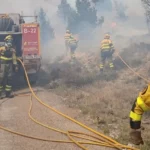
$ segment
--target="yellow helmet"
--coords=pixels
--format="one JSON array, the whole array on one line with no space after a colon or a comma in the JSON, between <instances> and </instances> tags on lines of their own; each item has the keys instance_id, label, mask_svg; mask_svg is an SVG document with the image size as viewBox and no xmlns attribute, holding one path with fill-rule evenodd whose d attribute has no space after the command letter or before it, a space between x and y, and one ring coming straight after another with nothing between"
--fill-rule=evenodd
<instances>
[{"instance_id":1,"label":"yellow helmet","mask_svg":"<svg viewBox=\"0 0 150 150\"><path fill-rule=\"evenodd\" d=\"M105 34L105 38L104 36L105 39L110 39L110 35L109 34Z\"/></svg>"},{"instance_id":2,"label":"yellow helmet","mask_svg":"<svg viewBox=\"0 0 150 150\"><path fill-rule=\"evenodd\" d=\"M6 36L4 40L6 41L14 39L12 37L12 35L7 35L9 36Z\"/></svg>"},{"instance_id":3,"label":"yellow helmet","mask_svg":"<svg viewBox=\"0 0 150 150\"><path fill-rule=\"evenodd\" d=\"M66 33L70 33L70 31L68 30L66 30Z\"/></svg>"}]
</instances>

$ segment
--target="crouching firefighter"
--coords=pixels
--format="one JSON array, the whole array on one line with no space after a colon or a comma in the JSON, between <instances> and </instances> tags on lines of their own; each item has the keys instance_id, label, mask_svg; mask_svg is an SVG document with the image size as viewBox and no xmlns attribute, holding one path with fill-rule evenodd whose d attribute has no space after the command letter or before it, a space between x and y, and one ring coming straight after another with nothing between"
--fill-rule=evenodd
<instances>
[{"instance_id":1,"label":"crouching firefighter","mask_svg":"<svg viewBox=\"0 0 150 150\"><path fill-rule=\"evenodd\" d=\"M71 59L75 59L75 52L78 45L78 41L72 36L71 36L68 42L70 50Z\"/></svg>"},{"instance_id":2,"label":"crouching firefighter","mask_svg":"<svg viewBox=\"0 0 150 150\"><path fill-rule=\"evenodd\" d=\"M130 134L130 141L131 143L129 144L141 145L139 144L144 144L141 134L141 129L142 131L141 124L142 117L144 113L144 112L149 111L150 111L150 85L148 85L139 95L134 103L132 107L132 109L130 113L130 125L131 129Z\"/></svg>"},{"instance_id":3,"label":"crouching firefighter","mask_svg":"<svg viewBox=\"0 0 150 150\"><path fill-rule=\"evenodd\" d=\"M104 38L101 42L101 48L100 46L101 54L101 60L100 67L100 71L103 71L106 60L108 60L109 65L110 69L114 69L114 66L112 56L115 50L112 42L110 39L110 35L108 34L106 34Z\"/></svg>"},{"instance_id":4,"label":"crouching firefighter","mask_svg":"<svg viewBox=\"0 0 150 150\"><path fill-rule=\"evenodd\" d=\"M3 98L3 94L5 91L5 96L9 98L11 98L15 96L12 93L12 79L13 69L14 67L15 71L18 71L18 69L16 53L15 49L12 48L13 39L11 35L9 35L5 37L4 42L5 40L5 45L2 47L0 47L0 98Z\"/></svg>"}]
</instances>

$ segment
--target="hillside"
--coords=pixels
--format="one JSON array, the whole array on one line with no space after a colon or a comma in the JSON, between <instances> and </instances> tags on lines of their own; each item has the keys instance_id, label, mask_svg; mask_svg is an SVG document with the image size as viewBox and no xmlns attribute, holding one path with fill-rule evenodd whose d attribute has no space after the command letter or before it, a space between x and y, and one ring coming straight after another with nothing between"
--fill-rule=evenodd
<instances>
[{"instance_id":1,"label":"hillside","mask_svg":"<svg viewBox=\"0 0 150 150\"><path fill-rule=\"evenodd\" d=\"M82 113L85 117L86 121L91 120L98 130L102 131L106 134L125 144L129 143L128 142L129 124L129 113L133 103L135 100L138 94L147 84L145 81L136 75L124 65L116 54L114 62L116 67L116 71L110 71L108 67L103 74L100 74L98 66L99 62L99 57L98 53L83 53L77 52L76 56L77 58L76 62L72 63L67 58L63 56L58 58L54 62L50 64L46 64L43 67L42 77L40 79L39 84L48 83L45 87L54 92L58 95L62 97L64 103L65 103L71 108L80 108ZM120 54L125 61L137 72L143 75L146 79L150 79L150 71L149 67L150 55L150 45L143 42L137 44L133 43L128 47L121 50ZM150 141L147 141L150 137L146 131L142 133L145 141L146 141L146 145L141 149L147 150L150 145ZM143 125L146 129L146 130L150 129L149 124L149 114L144 114ZM46 72L45 76L43 76L43 72Z\"/></svg>"}]
</instances>

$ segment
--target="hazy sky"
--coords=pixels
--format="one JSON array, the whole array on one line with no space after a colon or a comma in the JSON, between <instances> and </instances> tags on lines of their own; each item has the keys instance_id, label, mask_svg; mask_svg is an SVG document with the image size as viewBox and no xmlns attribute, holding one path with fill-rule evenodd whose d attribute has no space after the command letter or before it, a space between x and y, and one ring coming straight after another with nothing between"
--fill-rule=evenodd
<instances>
[{"instance_id":1,"label":"hazy sky","mask_svg":"<svg viewBox=\"0 0 150 150\"><path fill-rule=\"evenodd\" d=\"M38 7L43 6L44 8L52 11L52 13L56 11L57 9L57 7L61 0L23 0L5 0L0 0L1 4L1 6L0 13L5 12L17 12L24 11L25 13L29 13L34 12L34 10ZM142 15L141 11L143 11L143 9L141 5L141 0L117 0L124 2L128 7L129 8L128 11L133 14L137 15ZM67 0L73 8L74 6L75 8L75 1L77 0Z\"/></svg>"},{"instance_id":2,"label":"hazy sky","mask_svg":"<svg viewBox=\"0 0 150 150\"><path fill-rule=\"evenodd\" d=\"M24 15L33 15L35 11L36 10L41 7L43 7L47 13L47 14L50 18L54 24L56 24L58 20L55 19L56 13L61 0L4 0L0 0L1 4L0 14L1 13L20 13L22 10L24 13ZM144 22L145 17L144 16L144 10L141 4L141 0L118 0L116 1L121 1L126 4L128 8L127 12L130 17L131 20L139 20L139 22ZM77 0L66 0L72 5L70 6L75 7L75 1ZM140 21L141 20L138 18L144 19ZM105 16L106 18L108 17L106 16Z\"/></svg>"},{"instance_id":3,"label":"hazy sky","mask_svg":"<svg viewBox=\"0 0 150 150\"><path fill-rule=\"evenodd\" d=\"M118 1L122 1L126 6L127 4L128 10L129 12L135 15L141 15L139 16L144 15L140 12L142 11L143 13L143 9L141 5L141 0L116 0ZM77 0L67 0L68 2L68 4L69 2L71 6L75 8L75 1Z\"/></svg>"}]
</instances>

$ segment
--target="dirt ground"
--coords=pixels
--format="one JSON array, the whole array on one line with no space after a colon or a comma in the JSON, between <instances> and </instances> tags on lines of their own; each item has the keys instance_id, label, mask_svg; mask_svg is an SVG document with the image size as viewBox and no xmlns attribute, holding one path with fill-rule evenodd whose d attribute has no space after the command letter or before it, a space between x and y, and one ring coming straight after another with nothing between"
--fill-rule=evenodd
<instances>
[{"instance_id":1,"label":"dirt ground","mask_svg":"<svg viewBox=\"0 0 150 150\"><path fill-rule=\"evenodd\" d=\"M40 126L34 123L28 116L28 111L30 103L30 98L29 96L25 96L21 97L16 96L15 98L11 99L4 99L0 101L0 125L4 126L15 131L20 132L25 134L42 138L62 140L68 140L68 138L64 135L55 132ZM74 144L65 144L45 142L30 139L14 135L9 133L2 130L0 130L0 150L61 150L76 150L81 149ZM67 130L78 131L82 132L89 133L89 132L68 120L63 118L60 116L41 105L35 100L33 100L33 108L32 113L33 117L42 122L55 128L56 128L67 131ZM46 91L43 88L41 91L37 93L40 98L42 99L48 104L52 106L58 110L70 116L95 129L97 129L97 127L92 125L92 123L90 119L81 114L81 110L77 109L70 108L65 105L60 97L50 92ZM88 146L86 145L87 148L94 150L112 150L109 148L100 147L94 146ZM29 89L24 89L26 90L21 90L17 92L19 93L23 93Z\"/></svg>"},{"instance_id":2,"label":"dirt ground","mask_svg":"<svg viewBox=\"0 0 150 150\"><path fill-rule=\"evenodd\" d=\"M116 67L118 67L117 73L113 74L108 72L98 79L95 75L98 68L92 66L96 66L97 62L91 60L96 60L95 54L90 54L88 57L84 53L80 62L76 65L68 65L68 63L54 64L53 68L58 68L58 70L54 71L53 75L48 73L44 75L43 71L41 75L43 85L37 84L50 90L43 89L36 86L35 90L39 89L37 94L43 101L65 114L77 120L98 131L100 131L114 138L122 143L127 144L129 137L129 120L128 116L132 105L137 95L145 85L143 81L134 75L130 70L126 69L124 65L117 66L118 61L116 58ZM13 99L8 99L0 100L0 125L25 134L42 138L61 140L69 140L66 136L47 129L38 125L31 120L28 116L29 103L30 97L26 96L20 97L17 96ZM0 129L0 150L72 150L76 150L81 149L74 144L65 144L44 142L33 140L10 134ZM33 108L32 113L33 117L45 124L66 131L70 130L88 133L86 130L54 113L40 104L34 99L33 102ZM143 46L137 45L135 49L138 50L134 58L130 53L135 50L132 47L121 54L128 63L131 66L140 73L145 75L143 77L149 78L149 65L150 55L147 49L143 49L144 52L141 56L140 52ZM149 132L147 132L150 128L149 123L144 123L144 122L149 121L149 112L143 117L143 124L146 130L143 133L144 140L146 144L141 150L149 150L150 144L149 140L150 138ZM110 148L91 146L86 145L89 150L111 150ZM59 85L52 89L49 86L50 80L56 80ZM17 93L23 93L29 90L25 89L23 90L18 90ZM147 56L147 62L145 62L145 56ZM45 69L50 70L51 66ZM57 76L57 71L61 74ZM99 117L99 122L95 119ZM42 79L47 77L46 81ZM62 81L59 81L61 76ZM49 78L54 76L56 78ZM79 69L78 66L82 66ZM63 70L59 70L60 67Z\"/></svg>"},{"instance_id":3,"label":"dirt ground","mask_svg":"<svg viewBox=\"0 0 150 150\"><path fill-rule=\"evenodd\" d=\"M117 56L118 55L114 56L114 62L115 70L114 72L105 67L104 72L101 74L98 67L99 62L97 53L76 53L76 60L74 63L68 62L62 58L58 58L55 63L45 64L43 69L46 73L44 74L47 76L43 76L44 73L42 71L41 77L41 81L48 84L47 88L51 89L51 91L60 96L65 106L71 108L70 110L80 110L80 112L76 119L86 123L86 124L91 126L97 130L102 132L106 135L110 136L114 138L118 141L125 144L129 144L129 134L130 130L129 119L129 114L131 110L132 106L140 91L146 87L147 83L143 79L139 77L125 65L122 62ZM149 44L143 43L137 44L133 42L130 46L120 51L120 55L131 68L145 78L149 80L150 72L149 67L150 57L149 48ZM147 131L150 129L149 122L150 113L145 113L142 120L142 126L145 126L145 131L142 131L142 134L145 144L139 149L144 150L150 150L150 135Z\"/></svg>"}]
</instances>

